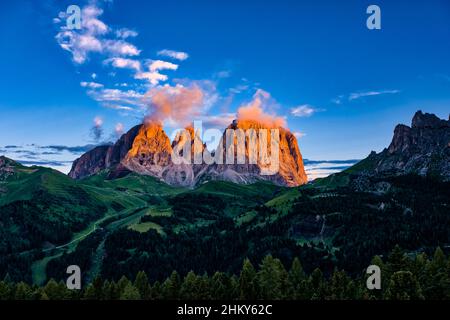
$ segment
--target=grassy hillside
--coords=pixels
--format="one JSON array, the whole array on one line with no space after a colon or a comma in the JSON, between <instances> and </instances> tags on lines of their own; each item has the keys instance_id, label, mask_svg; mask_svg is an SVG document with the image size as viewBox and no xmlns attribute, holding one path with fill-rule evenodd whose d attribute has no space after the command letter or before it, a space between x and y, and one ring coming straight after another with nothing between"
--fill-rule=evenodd
<instances>
[{"instance_id":1,"label":"grassy hillside","mask_svg":"<svg viewBox=\"0 0 450 320\"><path fill-rule=\"evenodd\" d=\"M356 192L347 187L354 173L371 167L371 163L364 160L345 171L297 188L283 188L266 182L244 185L221 181L207 182L195 189L174 188L151 177L132 174L113 180L107 180L107 171L80 181L75 181L53 170L36 167L29 168L9 163L15 170L5 173L0 180L0 279L7 274L14 279L40 284L53 277L59 280L66 278L65 269L70 263L82 266L85 279L92 279L99 274L106 278L119 278L123 275L130 276L144 269L152 279L164 279L168 270L205 272L226 271L233 273L239 269L245 256L255 262L270 253L289 265L293 256L300 256L306 270L312 271L316 266L327 272L336 267L358 273L371 256L388 252L397 242L412 253L441 245L446 248L450 243L448 208L448 185L418 177L403 177L369 181L373 184L387 186L384 192L376 191Z\"/></svg>"}]
</instances>

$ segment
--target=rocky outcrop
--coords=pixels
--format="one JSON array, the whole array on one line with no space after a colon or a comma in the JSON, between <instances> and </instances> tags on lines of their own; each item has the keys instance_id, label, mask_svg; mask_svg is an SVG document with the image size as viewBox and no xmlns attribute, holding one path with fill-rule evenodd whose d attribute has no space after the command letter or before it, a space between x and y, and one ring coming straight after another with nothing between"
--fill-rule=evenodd
<instances>
[{"instance_id":1,"label":"rocky outcrop","mask_svg":"<svg viewBox=\"0 0 450 320\"><path fill-rule=\"evenodd\" d=\"M112 146L101 146L90 151L75 161L69 175L73 178L79 179L96 173L104 169L110 169L108 177L113 178L121 177L131 171L140 174L153 176L171 185L192 187L201 183L212 180L223 180L246 184L262 180L271 181L278 185L289 186L297 186L307 182L302 159L295 136L288 130L279 127L279 167L275 173L267 174L268 165L260 162L252 165L249 160L249 154L248 143L246 143L245 158L245 164L237 164L237 160L231 164L207 164L203 161L196 163L194 159L201 156L206 147L199 135L192 127L186 128L185 132L177 135L172 144L159 123L148 123L133 128L125 134ZM258 122L246 121L234 121L227 129L254 129L268 129ZM190 161L186 162L174 161L172 157L172 152L182 156L185 145L191 153ZM219 152L226 152L224 148L214 151L213 155ZM224 132L223 141L223 146L226 146L226 137ZM270 135L267 145L270 149ZM269 155L271 150L267 150Z\"/></svg>"},{"instance_id":2,"label":"rocky outcrop","mask_svg":"<svg viewBox=\"0 0 450 320\"><path fill-rule=\"evenodd\" d=\"M132 147L136 137L141 129L142 125L135 126L126 133L122 135L119 139L108 151L106 155L105 163L106 167L111 167L120 163L125 157L129 151Z\"/></svg>"},{"instance_id":3,"label":"rocky outcrop","mask_svg":"<svg viewBox=\"0 0 450 320\"><path fill-rule=\"evenodd\" d=\"M97 173L102 170L106 168L106 157L109 150L111 146L107 145L98 146L82 155L81 157L75 160L69 173L70 178L78 179L86 177Z\"/></svg>"},{"instance_id":4,"label":"rocky outcrop","mask_svg":"<svg viewBox=\"0 0 450 320\"><path fill-rule=\"evenodd\" d=\"M0 156L0 181L4 181L5 180L9 177L15 174L15 169L16 168L21 166L16 162L4 156Z\"/></svg>"},{"instance_id":5,"label":"rocky outcrop","mask_svg":"<svg viewBox=\"0 0 450 320\"><path fill-rule=\"evenodd\" d=\"M357 174L359 181L363 176L367 177L375 175L400 175L412 173L420 175L433 177L445 181L450 181L450 120L443 120L432 114L425 113L419 111L413 116L411 127L401 124L397 125L394 131L393 139L388 148L377 154L373 152L366 158L349 170Z\"/></svg>"},{"instance_id":6,"label":"rocky outcrop","mask_svg":"<svg viewBox=\"0 0 450 320\"><path fill-rule=\"evenodd\" d=\"M98 146L82 155L81 157L74 161L69 176L75 179L83 178L95 174L104 169L117 167L118 172L110 173L111 178L125 173L124 169L120 164L130 150L135 139L142 125L137 125L121 136L117 142L113 145L106 145Z\"/></svg>"},{"instance_id":7,"label":"rocky outcrop","mask_svg":"<svg viewBox=\"0 0 450 320\"><path fill-rule=\"evenodd\" d=\"M251 164L250 157L250 153L248 140L246 140L245 149L245 164L238 164L237 155L233 164L214 164L208 167L207 171L197 179L200 181L217 180L222 180L231 181L237 183L251 183L262 180L269 181L282 186L298 186L307 182L307 177L304 169L302 156L299 150L297 141L295 137L289 130L282 128L277 128L279 131L279 151L278 163L276 167L271 167L272 163L266 164L258 158L256 164ZM270 129L260 123L253 121L235 121L226 129L231 129L235 130L240 129L244 130L253 129L257 132L261 129L267 129L267 156L271 154L270 148L271 142L270 133ZM225 160L226 154L226 136L224 132L223 141L223 157ZM237 139L235 138L234 145L237 150ZM259 151L259 139L256 146ZM270 171L275 168L274 172Z\"/></svg>"}]
</instances>

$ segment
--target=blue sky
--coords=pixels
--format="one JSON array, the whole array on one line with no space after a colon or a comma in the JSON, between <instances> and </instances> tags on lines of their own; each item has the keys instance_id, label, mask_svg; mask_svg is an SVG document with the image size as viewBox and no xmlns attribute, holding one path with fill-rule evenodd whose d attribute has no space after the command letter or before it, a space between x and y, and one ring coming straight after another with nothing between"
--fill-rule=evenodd
<instances>
[{"instance_id":1,"label":"blue sky","mask_svg":"<svg viewBox=\"0 0 450 320\"><path fill-rule=\"evenodd\" d=\"M85 146L116 139L117 134L141 122L145 114L156 112L147 100L162 89L165 94L184 94L196 104L187 106L190 117L204 120L205 124L223 128L242 106L259 107L267 116L284 118L290 130L296 133L303 156L309 159L357 159L365 157L371 150L380 151L389 144L396 123L409 123L414 112L421 109L447 119L450 107L450 3L444 0L418 1L195 1L101 1L73 1L2 1L0 5L0 38L2 42L0 53L0 151L10 156L30 161L67 161L62 170L66 170L82 150L47 148L51 146ZM73 3L83 8L82 30L65 31L66 18L62 13ZM366 7L376 3L381 9L381 30L366 29ZM169 131L181 125L179 117L186 104L175 106L164 121ZM201 101L195 100L196 89L201 92ZM19 146L15 155L7 145ZM21 158L25 151L29 151L28 158Z\"/></svg>"}]
</instances>

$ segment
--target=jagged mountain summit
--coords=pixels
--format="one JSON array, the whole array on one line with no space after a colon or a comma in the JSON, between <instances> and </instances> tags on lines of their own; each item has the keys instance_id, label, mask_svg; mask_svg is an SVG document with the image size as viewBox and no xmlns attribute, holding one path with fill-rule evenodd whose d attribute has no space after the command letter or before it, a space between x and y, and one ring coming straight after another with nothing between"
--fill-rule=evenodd
<instances>
[{"instance_id":1,"label":"jagged mountain summit","mask_svg":"<svg viewBox=\"0 0 450 320\"><path fill-rule=\"evenodd\" d=\"M250 164L250 150L248 142L245 146L245 164L230 164L212 164L201 178L205 180L222 180L231 181L237 183L252 183L261 180L261 176L265 180L270 181L276 184L291 187L301 185L307 183L307 177L304 168L302 156L299 149L296 138L289 130L279 127L279 146L278 151L279 155L278 162L279 167L275 174L270 174L262 175L264 170L270 171L270 165L262 163L261 159L258 159L256 164ZM245 121L236 120L226 128L236 130L240 129L243 130L254 129L256 133L261 129L266 129L268 127L256 121L245 120ZM267 155L271 154L270 145L270 132L268 129L267 140ZM222 152L225 153L226 136L224 132L223 138L224 144ZM258 140L257 148L259 151L260 145ZM236 147L237 142L233 141Z\"/></svg>"},{"instance_id":2,"label":"jagged mountain summit","mask_svg":"<svg viewBox=\"0 0 450 320\"><path fill-rule=\"evenodd\" d=\"M379 173L400 175L401 174L414 173L423 176L431 176L445 180L450 180L450 120L439 119L436 115L417 111L414 116L410 127L402 124L397 125L395 129L392 141L388 148L378 154L372 156L375 163L375 171Z\"/></svg>"},{"instance_id":3,"label":"jagged mountain summit","mask_svg":"<svg viewBox=\"0 0 450 320\"><path fill-rule=\"evenodd\" d=\"M172 143L159 123L147 123L134 127L120 138L114 145L97 147L83 155L73 163L69 176L75 179L80 179L95 174L104 169L109 169L109 178L119 177L129 172L153 176L171 185L193 187L210 180L222 180L246 184L262 180L271 181L278 185L285 186L296 186L307 183L307 179L301 154L295 136L287 129L279 128L279 170L273 174L264 174L265 165L259 162L255 163L249 163L249 151L248 140L245 145L245 164L220 164L194 163L195 153L202 153L206 148L197 132L191 127L185 129L190 134L190 138L183 134L178 134ZM192 163L174 163L171 158L172 151L182 150L185 144L190 144ZM264 125L255 121L235 121L226 129L256 129L268 129ZM211 153L213 157L219 152L225 152L224 148L226 140L224 132L223 143L218 149ZM268 142L270 147L270 136Z\"/></svg>"},{"instance_id":4,"label":"jagged mountain summit","mask_svg":"<svg viewBox=\"0 0 450 320\"><path fill-rule=\"evenodd\" d=\"M328 186L349 185L355 189L364 191L371 190L381 191L386 188L387 184L378 182L386 178L404 175L412 174L444 181L450 181L450 120L440 119L436 115L417 111L412 120L411 127L400 123L395 128L393 137L389 146L379 153L372 151L369 156L344 171L334 174L322 179L316 179L315 186Z\"/></svg>"}]
</instances>

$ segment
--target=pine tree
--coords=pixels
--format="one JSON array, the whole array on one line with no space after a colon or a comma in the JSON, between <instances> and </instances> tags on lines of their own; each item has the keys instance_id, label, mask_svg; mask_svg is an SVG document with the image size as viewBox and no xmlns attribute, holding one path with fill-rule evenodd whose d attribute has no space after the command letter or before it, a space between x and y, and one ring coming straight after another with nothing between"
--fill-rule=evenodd
<instances>
[{"instance_id":1,"label":"pine tree","mask_svg":"<svg viewBox=\"0 0 450 320\"><path fill-rule=\"evenodd\" d=\"M151 288L152 289L151 294L152 298L156 300L161 300L164 298L162 290L162 286L160 282L158 281L156 281Z\"/></svg>"},{"instance_id":2,"label":"pine tree","mask_svg":"<svg viewBox=\"0 0 450 320\"><path fill-rule=\"evenodd\" d=\"M196 294L198 299L203 300L209 300L211 299L210 290L210 280L207 274L208 273L204 273L203 276L198 276L196 282L196 286L197 292Z\"/></svg>"},{"instance_id":3,"label":"pine tree","mask_svg":"<svg viewBox=\"0 0 450 320\"><path fill-rule=\"evenodd\" d=\"M414 300L423 299L422 291L418 282L414 275L409 271L396 271L391 277L389 285L386 291L385 298L389 300Z\"/></svg>"},{"instance_id":4,"label":"pine tree","mask_svg":"<svg viewBox=\"0 0 450 320\"><path fill-rule=\"evenodd\" d=\"M311 299L316 300L321 300L325 299L326 295L326 284L323 275L322 271L320 269L316 268L317 269L314 269L310 276L308 281L309 293L311 297Z\"/></svg>"},{"instance_id":5,"label":"pine tree","mask_svg":"<svg viewBox=\"0 0 450 320\"><path fill-rule=\"evenodd\" d=\"M150 300L151 298L151 288L149 284L148 278L145 272L144 271L140 271L137 275L135 280L134 285L138 290L142 299L145 300Z\"/></svg>"},{"instance_id":6,"label":"pine tree","mask_svg":"<svg viewBox=\"0 0 450 320\"><path fill-rule=\"evenodd\" d=\"M140 300L141 298L141 297L138 290L133 284L129 283L128 283L124 289L120 297L120 300Z\"/></svg>"},{"instance_id":7,"label":"pine tree","mask_svg":"<svg viewBox=\"0 0 450 320\"><path fill-rule=\"evenodd\" d=\"M0 281L0 300L9 300L11 297L11 287L8 283L4 281Z\"/></svg>"},{"instance_id":8,"label":"pine tree","mask_svg":"<svg viewBox=\"0 0 450 320\"><path fill-rule=\"evenodd\" d=\"M126 286L130 284L131 283L126 276L122 276L117 283L118 296L120 297L122 294Z\"/></svg>"},{"instance_id":9,"label":"pine tree","mask_svg":"<svg viewBox=\"0 0 450 320\"><path fill-rule=\"evenodd\" d=\"M232 283L230 277L226 274L222 272L216 272L213 276L211 280L211 287L210 292L211 296L213 299L222 300L230 300L234 298L233 293Z\"/></svg>"},{"instance_id":10,"label":"pine tree","mask_svg":"<svg viewBox=\"0 0 450 320\"><path fill-rule=\"evenodd\" d=\"M435 251L432 261L426 264L425 269L425 279L422 279L422 283L424 287L423 292L426 298L429 299L436 300L445 299L450 297L450 274L448 271L448 267L445 255L441 248L438 247Z\"/></svg>"},{"instance_id":11,"label":"pine tree","mask_svg":"<svg viewBox=\"0 0 450 320\"><path fill-rule=\"evenodd\" d=\"M45 291L42 291L41 293L40 300L50 300L48 296Z\"/></svg>"},{"instance_id":12,"label":"pine tree","mask_svg":"<svg viewBox=\"0 0 450 320\"><path fill-rule=\"evenodd\" d=\"M260 297L264 299L274 300L277 299L282 299L289 295L291 290L288 285L288 275L284 267L279 259L275 259L269 255L264 258L258 273L258 288L260 291Z\"/></svg>"},{"instance_id":13,"label":"pine tree","mask_svg":"<svg viewBox=\"0 0 450 320\"><path fill-rule=\"evenodd\" d=\"M50 279L50 280L44 288L44 291L49 300L60 300L62 295L61 293L59 284L53 279Z\"/></svg>"},{"instance_id":14,"label":"pine tree","mask_svg":"<svg viewBox=\"0 0 450 320\"><path fill-rule=\"evenodd\" d=\"M31 300L33 297L33 293L29 285L23 282L19 282L15 287L14 299L17 300Z\"/></svg>"},{"instance_id":15,"label":"pine tree","mask_svg":"<svg viewBox=\"0 0 450 320\"><path fill-rule=\"evenodd\" d=\"M295 299L305 299L304 294L305 296L306 284L306 277L302 266L300 261L297 257L293 260L291 268L289 272L289 281L292 287L292 298Z\"/></svg>"},{"instance_id":16,"label":"pine tree","mask_svg":"<svg viewBox=\"0 0 450 320\"><path fill-rule=\"evenodd\" d=\"M93 284L89 284L84 291L83 298L85 300L96 300L97 298L96 291Z\"/></svg>"},{"instance_id":17,"label":"pine tree","mask_svg":"<svg viewBox=\"0 0 450 320\"><path fill-rule=\"evenodd\" d=\"M351 294L352 285L351 280L343 270L341 271L335 270L331 278L330 289L331 299L336 300L344 300L349 299L352 293Z\"/></svg>"},{"instance_id":18,"label":"pine tree","mask_svg":"<svg viewBox=\"0 0 450 320\"><path fill-rule=\"evenodd\" d=\"M249 260L245 258L239 280L239 284L240 292L239 298L243 300L254 300L258 298L257 279L257 275L255 270L253 266Z\"/></svg>"},{"instance_id":19,"label":"pine tree","mask_svg":"<svg viewBox=\"0 0 450 320\"><path fill-rule=\"evenodd\" d=\"M232 299L236 299L240 297L240 278L233 274L230 278L230 290L229 295L231 298Z\"/></svg>"},{"instance_id":20,"label":"pine tree","mask_svg":"<svg viewBox=\"0 0 450 320\"><path fill-rule=\"evenodd\" d=\"M183 299L189 300L193 300L198 299L197 294L197 277L193 271L190 271L185 277L181 286L180 293L180 297Z\"/></svg>"},{"instance_id":21,"label":"pine tree","mask_svg":"<svg viewBox=\"0 0 450 320\"><path fill-rule=\"evenodd\" d=\"M397 245L396 245L390 254L388 258L387 267L387 271L389 272L388 276L392 275L394 272L401 271L405 271L409 269L409 262L407 257L403 252L401 248Z\"/></svg>"},{"instance_id":22,"label":"pine tree","mask_svg":"<svg viewBox=\"0 0 450 320\"><path fill-rule=\"evenodd\" d=\"M171 300L175 300L179 298L179 292L181 285L180 277L178 273L175 271L173 271L169 278L163 283L163 292L165 299Z\"/></svg>"}]
</instances>

